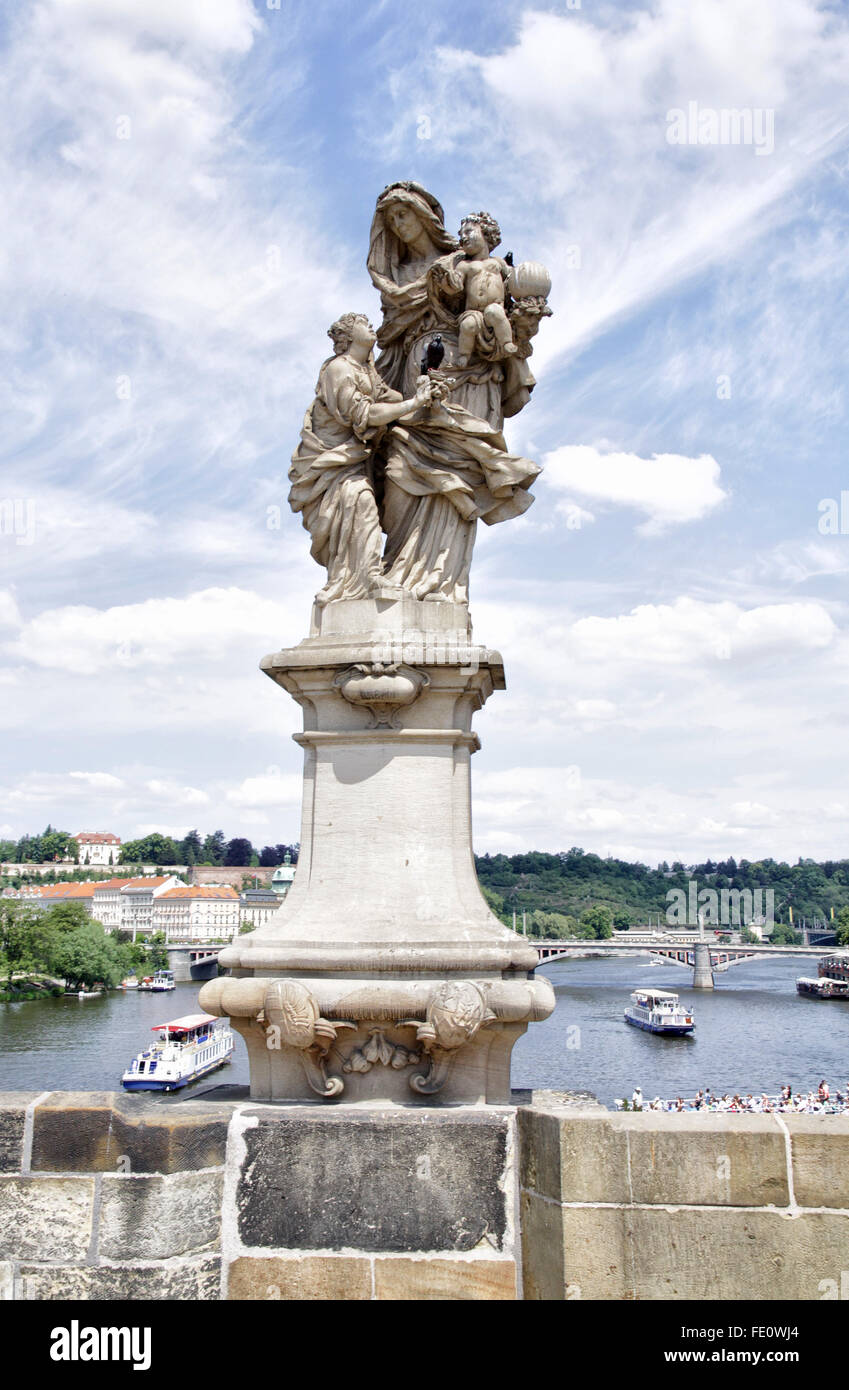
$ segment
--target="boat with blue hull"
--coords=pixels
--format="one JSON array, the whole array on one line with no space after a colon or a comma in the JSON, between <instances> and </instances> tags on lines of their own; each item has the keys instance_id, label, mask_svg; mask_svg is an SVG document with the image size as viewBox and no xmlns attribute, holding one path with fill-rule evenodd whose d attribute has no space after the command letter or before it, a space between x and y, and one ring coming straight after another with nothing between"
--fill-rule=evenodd
<instances>
[{"instance_id":1,"label":"boat with blue hull","mask_svg":"<svg viewBox=\"0 0 849 1390\"><path fill-rule=\"evenodd\" d=\"M696 1026L692 1010L680 1006L678 995L672 992L649 990L636 990L631 995L631 1001L624 1014L627 1023L653 1033L680 1036L691 1034Z\"/></svg>"},{"instance_id":2,"label":"boat with blue hull","mask_svg":"<svg viewBox=\"0 0 849 1390\"><path fill-rule=\"evenodd\" d=\"M130 1067L122 1076L122 1085L129 1091L172 1091L181 1088L230 1061L234 1050L233 1032L228 1027L216 1027L216 1017L204 1014L194 1014L156 1026L151 1030L161 1034L159 1039L137 1055Z\"/></svg>"}]
</instances>

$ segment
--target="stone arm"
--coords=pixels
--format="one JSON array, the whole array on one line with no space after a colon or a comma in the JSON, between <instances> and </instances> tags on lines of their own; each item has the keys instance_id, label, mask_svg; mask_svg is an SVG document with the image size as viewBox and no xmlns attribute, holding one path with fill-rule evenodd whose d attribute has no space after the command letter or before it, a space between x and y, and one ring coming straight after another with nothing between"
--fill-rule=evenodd
<instances>
[{"instance_id":1,"label":"stone arm","mask_svg":"<svg viewBox=\"0 0 849 1390\"><path fill-rule=\"evenodd\" d=\"M428 277L431 291L436 298L455 299L462 297L465 291L465 275L462 266L464 256L462 250L437 259L429 268Z\"/></svg>"},{"instance_id":2,"label":"stone arm","mask_svg":"<svg viewBox=\"0 0 849 1390\"><path fill-rule=\"evenodd\" d=\"M432 385L428 378L420 378L414 398L403 399L399 393L389 388L374 374L374 393L379 399L372 398L360 389L352 372L341 358L330 364L325 373L323 391L327 408L340 423L351 427L355 435L366 443L378 429L398 420L421 406L430 404L432 399Z\"/></svg>"}]
</instances>

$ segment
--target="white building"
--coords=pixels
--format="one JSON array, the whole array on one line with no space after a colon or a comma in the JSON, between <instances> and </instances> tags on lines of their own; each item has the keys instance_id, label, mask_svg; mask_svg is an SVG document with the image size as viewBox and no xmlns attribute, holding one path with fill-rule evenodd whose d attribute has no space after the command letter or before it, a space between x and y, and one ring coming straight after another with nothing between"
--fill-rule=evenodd
<instances>
[{"instance_id":1,"label":"white building","mask_svg":"<svg viewBox=\"0 0 849 1390\"><path fill-rule=\"evenodd\" d=\"M162 929L156 922L154 907L156 900L169 890L176 887L182 887L179 879L175 875L154 876L131 880L120 891L121 903L121 929L132 931L133 942L140 935L145 936Z\"/></svg>"},{"instance_id":2,"label":"white building","mask_svg":"<svg viewBox=\"0 0 849 1390\"><path fill-rule=\"evenodd\" d=\"M244 891L240 897L240 921L243 926L249 926L252 931L264 925L281 909L282 898L278 893L269 888Z\"/></svg>"},{"instance_id":3,"label":"white building","mask_svg":"<svg viewBox=\"0 0 849 1390\"><path fill-rule=\"evenodd\" d=\"M157 896L153 909L153 930L164 932L167 943L186 941L202 942L219 940L230 941L238 934L240 921L240 907L239 894L230 885L172 885Z\"/></svg>"},{"instance_id":4,"label":"white building","mask_svg":"<svg viewBox=\"0 0 849 1390\"><path fill-rule=\"evenodd\" d=\"M81 866L94 866L118 864L121 847L121 838L110 833L88 832L80 832L74 836L78 846L78 861Z\"/></svg>"},{"instance_id":5,"label":"white building","mask_svg":"<svg viewBox=\"0 0 849 1390\"><path fill-rule=\"evenodd\" d=\"M123 917L124 900L122 896L122 890L129 885L144 885L148 880L141 878L114 878L94 883L91 910L93 918L101 923L106 930L111 932L124 926Z\"/></svg>"}]
</instances>

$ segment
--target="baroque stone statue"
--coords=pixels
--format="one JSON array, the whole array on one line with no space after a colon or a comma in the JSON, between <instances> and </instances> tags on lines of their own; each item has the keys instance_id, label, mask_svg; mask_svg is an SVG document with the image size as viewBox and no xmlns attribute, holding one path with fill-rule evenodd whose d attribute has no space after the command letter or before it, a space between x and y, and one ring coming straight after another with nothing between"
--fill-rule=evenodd
<instances>
[{"instance_id":1,"label":"baroque stone statue","mask_svg":"<svg viewBox=\"0 0 849 1390\"><path fill-rule=\"evenodd\" d=\"M510 1055L517 1038L555 1008L551 984L535 974L537 951L495 916L479 890L472 851L471 757L479 745L472 718L506 681L500 653L474 641L468 606L468 578L477 521L495 524L525 511L539 466L506 450L503 420L524 407L531 394L530 341L548 311L545 268L495 255L501 231L489 213L470 213L461 222L459 240L448 234L439 202L418 184L403 181L383 190L374 213L368 263L384 311L377 334L364 314L344 313L329 329L334 353L323 363L290 470L292 506L310 533L313 557L328 571L303 642L264 656L260 668L303 708L303 730L293 735L304 754L300 853L293 887L270 920L221 951L220 966L234 973L206 983L199 999L204 1010L230 1018L248 1046L253 1099L414 1105L511 1103Z\"/></svg>"},{"instance_id":2,"label":"baroque stone statue","mask_svg":"<svg viewBox=\"0 0 849 1390\"><path fill-rule=\"evenodd\" d=\"M315 598L319 605L338 599L409 597L467 604L469 571L477 521L492 525L522 513L534 501L528 489L540 470L532 461L509 453L502 432L504 415L516 413L528 401L534 382L527 365L532 337L546 313L549 281L543 266L516 266L491 254L501 238L497 222L486 213L469 214L461 224L459 244L445 232L441 205L417 183L405 182L388 186L380 196L373 221L368 266L382 300L383 324L376 335L364 315L347 312L329 328L335 354L323 364L290 471L290 503L312 537L311 555L327 569L327 581ZM384 349L376 364L372 352L376 341Z\"/></svg>"}]
</instances>

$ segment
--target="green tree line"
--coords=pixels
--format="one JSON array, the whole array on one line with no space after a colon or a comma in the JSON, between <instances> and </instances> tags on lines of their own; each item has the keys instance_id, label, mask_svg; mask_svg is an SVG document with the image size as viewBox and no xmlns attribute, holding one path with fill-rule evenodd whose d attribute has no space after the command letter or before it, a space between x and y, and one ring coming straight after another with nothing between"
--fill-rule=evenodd
<instances>
[{"instance_id":1,"label":"green tree line","mask_svg":"<svg viewBox=\"0 0 849 1390\"><path fill-rule=\"evenodd\" d=\"M60 903L45 912L19 900L0 898L0 988L6 997L15 997L16 979L25 981L31 976L45 976L65 981L69 989L90 988L97 983L114 988L126 974L141 969L148 971L168 965L163 935L152 936L149 943L129 941L126 933L108 934L100 923L90 918L81 903Z\"/></svg>"},{"instance_id":2,"label":"green tree line","mask_svg":"<svg viewBox=\"0 0 849 1390\"><path fill-rule=\"evenodd\" d=\"M834 907L836 926L848 919L849 904L849 860L819 862L801 858L794 866L775 859L707 861L687 866L680 862L661 863L654 870L643 864L603 857L576 847L558 854L535 851L513 855L482 855L475 858L479 881L495 913L509 925L515 910L519 924L524 910L530 933L557 936L574 934L573 928L594 908L607 908L611 927L622 928L664 916L669 905L668 892L674 888L687 893L689 881L696 881L700 889L773 890L777 940L792 941L803 918L828 920Z\"/></svg>"},{"instance_id":3,"label":"green tree line","mask_svg":"<svg viewBox=\"0 0 849 1390\"><path fill-rule=\"evenodd\" d=\"M247 838L237 837L228 840L221 829L202 836L197 829L193 829L181 840L156 832L135 840L125 842L121 847L119 863L124 866L133 866L145 863L165 867L176 865L198 865L243 867L273 867L281 864L288 852L293 863L297 862L299 845L279 843L258 848ZM22 836L19 840L0 839L0 861L19 863L78 862L78 844L71 834L48 825L42 834ZM87 862L84 849L83 864Z\"/></svg>"}]
</instances>

